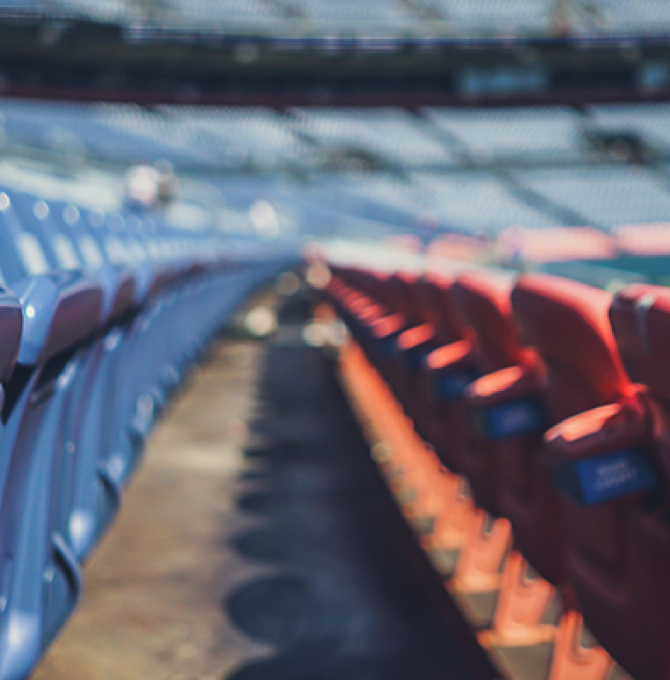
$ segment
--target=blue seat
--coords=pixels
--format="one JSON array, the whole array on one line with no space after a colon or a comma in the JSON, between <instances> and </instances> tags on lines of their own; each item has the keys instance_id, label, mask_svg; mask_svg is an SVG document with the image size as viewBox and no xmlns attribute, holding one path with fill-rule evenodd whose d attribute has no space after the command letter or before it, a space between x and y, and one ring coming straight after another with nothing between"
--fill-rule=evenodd
<instances>
[{"instance_id":1,"label":"blue seat","mask_svg":"<svg viewBox=\"0 0 670 680\"><path fill-rule=\"evenodd\" d=\"M83 273L53 269L36 233L24 228L21 218L7 193L0 195L0 271L20 302L23 314L23 328L16 367L6 388L3 416L5 427L0 447L0 548L2 574L0 600L4 605L0 617L0 679L20 678L27 673L44 647L48 644L74 607L80 592L80 567L59 525L59 507L62 484L60 469L63 457L63 411L79 368L79 362L99 324L103 300L102 289L95 279Z\"/></svg>"},{"instance_id":2,"label":"blue seat","mask_svg":"<svg viewBox=\"0 0 670 680\"><path fill-rule=\"evenodd\" d=\"M135 255L128 245L126 230L129 217L115 212L106 214L99 211L83 211L81 220L90 248L96 248L106 265L120 267L132 267L136 281L135 302L139 312L133 319L127 331L119 361L123 367L131 368L132 372L117 369L111 379L110 392L113 397L110 403L105 426L105 439L110 442L107 456L102 465L111 479L120 487L127 482L138 463L141 451L153 424L165 405L170 389L174 387L179 378L170 367L168 312L172 304L170 290L177 274L166 253L156 246L160 237L152 220L145 220L140 229L148 232L143 243L141 237L137 237ZM143 258L139 255L140 249L147 255Z\"/></svg>"},{"instance_id":3,"label":"blue seat","mask_svg":"<svg viewBox=\"0 0 670 680\"><path fill-rule=\"evenodd\" d=\"M63 268L75 267L89 272L99 283L103 292L102 312L96 335L80 365L79 376L75 383L63 417L65 454L62 472L65 487L62 496L61 526L79 560L84 559L110 522L120 503L121 487L104 466L111 443L105 437L109 406L114 400L112 378L116 371L124 369L119 359L128 328L139 309L136 297L136 276L131 266L106 264L95 244L87 241L81 229L80 211L74 206L51 201L39 210L42 218L37 226Z\"/></svg>"}]
</instances>

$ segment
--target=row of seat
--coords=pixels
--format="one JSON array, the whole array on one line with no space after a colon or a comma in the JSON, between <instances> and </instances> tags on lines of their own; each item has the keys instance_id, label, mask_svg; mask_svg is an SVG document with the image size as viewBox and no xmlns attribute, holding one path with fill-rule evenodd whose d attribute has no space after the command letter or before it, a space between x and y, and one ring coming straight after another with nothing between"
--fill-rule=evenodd
<instances>
[{"instance_id":1,"label":"row of seat","mask_svg":"<svg viewBox=\"0 0 670 680\"><path fill-rule=\"evenodd\" d=\"M0 192L0 392L2 399L0 430L0 679L23 679L74 608L81 589L81 565L118 510L124 486L137 465L144 441L170 396L242 297L287 265L289 253L259 253L253 248L232 250L220 235L209 232L183 233L147 216L86 210L57 201L48 202L31 195L7 190Z\"/></svg>"},{"instance_id":2,"label":"row of seat","mask_svg":"<svg viewBox=\"0 0 670 680\"><path fill-rule=\"evenodd\" d=\"M540 35L552 34L555 28L570 28L577 33L596 34L614 32L644 34L660 30L670 20L665 3L649 0L621 0L617 3L595 0L589 4L567 3L558 10L550 0L490 0L474 3L464 0L422 0L411 5L388 0L377 0L366 7L351 1L329 4L321 0L294 0L289 4L243 0L220 0L206 4L199 0L174 0L149 13L140 1L107 0L103 2L92 0L1 0L0 11L11 15L75 17L127 24L147 22L156 26L172 25L177 20L183 25L201 27L204 20L209 19L207 26L232 26L260 27L281 21L299 24L307 19L319 29L338 27L351 29L362 23L367 28L383 28L399 34L426 23L447 22L450 29L461 35L503 35L508 39L512 36L525 34Z\"/></svg>"},{"instance_id":3,"label":"row of seat","mask_svg":"<svg viewBox=\"0 0 670 680\"><path fill-rule=\"evenodd\" d=\"M356 233L381 234L389 226L430 239L442 228L476 237L484 257L490 257L491 240L508 249L515 262L549 253L532 238L509 225L521 225L543 239L542 233L558 224L593 227L573 236L583 247L571 251L579 259L610 259L618 251L640 253L635 240L627 237L631 225L655 225L647 244L653 254L667 254L664 223L670 207L664 160L670 158L670 141L666 133L670 112L668 105L599 106L581 114L567 107L496 109L423 108L418 116L395 108L350 109L292 108L281 114L265 109L204 109L196 107L164 106L150 112L135 106L50 103L0 98L0 135L10 155L32 153L92 159L123 166L169 159L177 172L197 170L216 191L211 194L210 208L223 213L237 230L264 230L253 207L259 201L270 201L280 222L307 234ZM630 144L631 129L643 151L636 165L620 162ZM309 182L295 182L291 178L298 167L311 176ZM592 138L611 140L601 150ZM280 176L269 178L265 171L275 169ZM503 177L497 169L502 163L508 171Z\"/></svg>"},{"instance_id":4,"label":"row of seat","mask_svg":"<svg viewBox=\"0 0 670 680\"><path fill-rule=\"evenodd\" d=\"M616 295L576 282L541 274L526 274L515 280L492 272L471 272L460 275L385 273L333 265L327 294L376 370L384 377L420 435L433 446L442 466L467 480L474 501L496 521L502 517L511 524L514 546L541 577L557 588L567 615L580 614L602 647L636 680L657 680L670 677L670 655L666 641L670 627L670 496L667 492L670 461L670 289L642 284L629 285Z\"/></svg>"}]
</instances>

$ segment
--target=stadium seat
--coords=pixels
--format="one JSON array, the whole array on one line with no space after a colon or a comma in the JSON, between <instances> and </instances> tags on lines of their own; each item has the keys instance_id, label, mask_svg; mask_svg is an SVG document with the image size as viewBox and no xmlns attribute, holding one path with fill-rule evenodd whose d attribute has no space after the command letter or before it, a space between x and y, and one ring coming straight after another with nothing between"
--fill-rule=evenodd
<instances>
[{"instance_id":1,"label":"stadium seat","mask_svg":"<svg viewBox=\"0 0 670 680\"><path fill-rule=\"evenodd\" d=\"M570 547L570 572L586 622L599 641L626 671L638 680L648 680L667 677L670 672L670 658L665 645L670 619L670 588L667 583L670 554L667 524L667 483L666 440L669 361L666 349L670 326L670 296L667 289L635 284L625 289L615 297L610 310L610 319L620 353L631 379L643 386L637 390L629 389L609 404L563 422L548 434L551 455L563 490L563 509Z\"/></svg>"},{"instance_id":2,"label":"stadium seat","mask_svg":"<svg viewBox=\"0 0 670 680\"><path fill-rule=\"evenodd\" d=\"M113 382L114 406L108 422L108 435L112 440L106 444L102 467L113 483L120 487L127 481L138 462L141 449L154 421L165 404L169 384L161 383L161 373L170 371L168 324L166 309L173 301L165 293L176 276L161 234L154 232L147 244L147 255L143 261L134 263L134 273L137 282L135 303L140 311L129 330L129 337L125 343L123 365L132 365L133 379L128 381L117 368ZM119 236L124 226L124 218L118 213L106 214L95 211L84 211L81 218L91 248L95 248L105 267L131 267L133 261L126 246Z\"/></svg>"},{"instance_id":3,"label":"stadium seat","mask_svg":"<svg viewBox=\"0 0 670 680\"><path fill-rule=\"evenodd\" d=\"M440 404L435 398L431 383L425 378L426 366L430 352L463 340L466 334L466 329L454 303L453 297L450 293L455 279L446 275L427 272L416 283L416 304L423 322L416 331L399 338L400 349L405 351L408 355L405 361L414 378L403 394L403 401L418 433L428 442L434 441L435 428L440 418L439 414Z\"/></svg>"},{"instance_id":4,"label":"stadium seat","mask_svg":"<svg viewBox=\"0 0 670 680\"><path fill-rule=\"evenodd\" d=\"M433 443L438 454L447 468L451 471L468 477L471 460L469 449L472 437L472 429L464 390L472 381L481 376L517 363L518 357L518 341L510 335L509 304L510 282L499 276L483 273L471 273L460 276L448 291L456 308L464 319L471 333L456 343L437 349L429 355L426 361L427 377L441 406L435 413L436 425ZM474 317L476 326L471 322Z\"/></svg>"},{"instance_id":5,"label":"stadium seat","mask_svg":"<svg viewBox=\"0 0 670 680\"><path fill-rule=\"evenodd\" d=\"M388 278L384 293L387 309L393 310L395 316L389 317L395 321L388 328L398 327L385 337L382 333L376 333L381 351L386 358L381 365L382 370L394 392L412 418L422 408L421 379L420 374L423 369L426 358L432 350L440 346L437 333L449 336L449 331L443 328L438 331L434 323L437 317L436 310L432 309L431 299L425 295L425 288L433 285L417 275L404 272L397 272ZM384 324L380 323L374 327L372 331L377 331Z\"/></svg>"},{"instance_id":6,"label":"stadium seat","mask_svg":"<svg viewBox=\"0 0 670 680\"><path fill-rule=\"evenodd\" d=\"M404 370L398 351L398 338L405 331L419 325L421 321L413 304L413 287L416 283L416 277L400 272L389 275L372 271L353 270L347 273L349 279L354 281L354 291L348 295L344 305L348 308L345 316L371 361L384 377L397 394L402 392L402 382L405 377ZM362 298L358 290L368 294Z\"/></svg>"},{"instance_id":7,"label":"stadium seat","mask_svg":"<svg viewBox=\"0 0 670 680\"><path fill-rule=\"evenodd\" d=\"M142 444L162 406L234 306L258 284L287 263L283 253L267 268L263 254L243 244L223 250L216 236L184 235L145 216L100 213L14 191L0 193L0 273L18 297L0 296L0 366L4 389L0 507L1 598L5 605L0 617L0 679L24 677L61 627L77 601L81 586L81 560L85 559L117 510L122 488L138 462Z\"/></svg>"},{"instance_id":8,"label":"stadium seat","mask_svg":"<svg viewBox=\"0 0 670 680\"><path fill-rule=\"evenodd\" d=\"M63 485L59 473L59 463L65 454L61 435L63 410L86 347L99 324L102 304L102 291L95 279L84 274L51 269L46 255L34 233L22 230L16 210L7 194L0 194L0 271L21 302L24 323L16 368L6 389L3 419L5 426L1 444L3 465L2 470L0 553L2 557L4 611L0 619L0 678L17 678L26 674L43 648L53 637L73 608L79 595L81 580L79 564L66 539L60 532L58 512Z\"/></svg>"},{"instance_id":9,"label":"stadium seat","mask_svg":"<svg viewBox=\"0 0 670 680\"><path fill-rule=\"evenodd\" d=\"M545 275L526 275L521 277L512 294L513 309L523 335L538 352L542 360L541 384L550 424L555 424L565 419L624 398L632 390L618 356L607 317L611 296L607 293L579 283ZM564 583L565 550L558 499L540 461L539 450L530 448L503 468L506 474L506 511L512 519L517 538L540 573L553 583Z\"/></svg>"},{"instance_id":10,"label":"stadium seat","mask_svg":"<svg viewBox=\"0 0 670 680\"><path fill-rule=\"evenodd\" d=\"M476 503L494 517L505 516L501 506L501 459L494 442L513 436L527 425L538 427L538 414L531 403L498 405L492 404L472 410L473 402L470 398L472 391L481 396L483 390L497 383L501 376L523 371L534 363L533 353L523 346L513 318L510 297L512 286L508 279L487 274L467 274L458 279L453 290L454 298L464 320L474 336L474 356L480 376L465 392L464 412L464 443L461 449L461 471L468 480Z\"/></svg>"},{"instance_id":11,"label":"stadium seat","mask_svg":"<svg viewBox=\"0 0 670 680\"><path fill-rule=\"evenodd\" d=\"M581 594L583 578L589 578L589 587L608 588L616 582L605 580L598 586L579 567L576 557L584 540L589 542L588 550L602 568L601 576L616 576L617 551L615 534L609 532L601 508L595 508L591 521L584 521L576 533L572 527L582 512L580 505L564 494L565 484L560 480L569 475L568 461L579 455L582 435L588 439L591 434L600 442L604 439L601 429L606 423L610 408L625 409L635 391L622 366L607 316L611 300L609 293L575 282L550 276L529 274L521 277L512 294L514 312L523 335L541 356L543 369L541 382L549 420L555 426L544 436L551 453L553 480L563 490L554 492L549 472L537 450L520 451L521 456L508 467L506 511L512 520L517 541L530 561L546 579L561 587L566 607L574 607L572 587L577 588L579 608L584 611L585 620L600 643L613 655L614 650ZM619 596L610 591L615 600Z\"/></svg>"},{"instance_id":12,"label":"stadium seat","mask_svg":"<svg viewBox=\"0 0 670 680\"><path fill-rule=\"evenodd\" d=\"M128 264L107 265L96 243L82 229L80 211L74 206L50 201L42 219L42 227L51 237L55 256L62 250L59 262L63 269L77 268L89 271L101 285L103 292L102 314L96 338L87 355L80 375L73 388L75 395L69 402L64 427L64 440L70 448L70 455L64 459L62 476L67 480L63 503L63 529L78 559L84 559L113 517L120 503L121 489L104 464L109 446L109 425L118 394L115 390L115 372L125 370L119 359L132 319L140 312L141 304L137 298L138 281L135 269Z\"/></svg>"}]
</instances>

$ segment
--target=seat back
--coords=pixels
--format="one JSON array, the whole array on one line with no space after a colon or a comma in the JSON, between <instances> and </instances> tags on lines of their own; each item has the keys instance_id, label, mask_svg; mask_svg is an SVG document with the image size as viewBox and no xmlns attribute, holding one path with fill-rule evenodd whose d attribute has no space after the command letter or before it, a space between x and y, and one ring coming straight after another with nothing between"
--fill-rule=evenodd
<instances>
[{"instance_id":1,"label":"seat back","mask_svg":"<svg viewBox=\"0 0 670 680\"><path fill-rule=\"evenodd\" d=\"M17 299L4 285L0 284L0 386L6 385L11 378L19 351L23 322L23 318L20 304Z\"/></svg>"},{"instance_id":2,"label":"seat back","mask_svg":"<svg viewBox=\"0 0 670 680\"><path fill-rule=\"evenodd\" d=\"M514 313L525 340L539 351L546 369L546 397L552 420L556 422L592 408L617 401L630 391L630 382L624 370L608 320L608 312L612 298L609 293L584 284L548 275L532 274L520 278L512 294Z\"/></svg>"},{"instance_id":3,"label":"seat back","mask_svg":"<svg viewBox=\"0 0 670 680\"><path fill-rule=\"evenodd\" d=\"M634 284L626 287L615 296L609 311L610 320L616 343L627 372L634 381L643 384L654 398L662 402L670 401L670 355L666 344L670 335L670 290L664 287L641 284Z\"/></svg>"},{"instance_id":4,"label":"seat back","mask_svg":"<svg viewBox=\"0 0 670 680\"><path fill-rule=\"evenodd\" d=\"M632 505L637 501L629 496L616 497L609 494L628 476L628 466L641 455L637 446L644 443L646 424L635 389L625 372L608 318L612 298L609 293L578 283L542 275L528 275L521 278L512 296L515 313L525 336L537 349L545 365L545 394L551 420L554 425L545 435L547 461L558 489L553 514L560 519L560 539L565 541L567 575L576 593L578 603L588 626L602 645L616 656L621 647L621 623L625 617L623 604L628 598L629 579L626 537Z\"/></svg>"},{"instance_id":5,"label":"seat back","mask_svg":"<svg viewBox=\"0 0 670 680\"><path fill-rule=\"evenodd\" d=\"M539 353L543 368L543 394L548 414L548 425L555 425L564 419L625 398L631 387L618 355L607 317L611 296L605 292L586 285L552 276L531 274L520 277L512 294L513 309L523 336ZM554 486L548 469L539 463L539 449L528 462L533 472L522 479L522 471L517 471L516 492L509 499L524 522L526 537L538 550L534 558L541 561L543 575L550 575L555 583L562 584L568 577L568 552L565 502Z\"/></svg>"},{"instance_id":6,"label":"seat back","mask_svg":"<svg viewBox=\"0 0 670 680\"><path fill-rule=\"evenodd\" d=\"M38 242L51 270L61 269L65 271L71 271L83 269L85 265L70 236L60 232L55 223L51 211L50 205L45 201L29 194L22 192L8 192L7 194L16 213L23 231Z\"/></svg>"},{"instance_id":7,"label":"seat back","mask_svg":"<svg viewBox=\"0 0 670 680\"><path fill-rule=\"evenodd\" d=\"M385 284L389 277L388 273L372 270L352 269L347 271L347 275L342 277L346 284L378 301L385 305L388 301L385 294L386 287Z\"/></svg>"},{"instance_id":8,"label":"seat back","mask_svg":"<svg viewBox=\"0 0 670 680\"><path fill-rule=\"evenodd\" d=\"M489 273L469 273L459 277L453 286L453 296L458 312L472 334L474 343L473 359L480 376L485 376L509 367L521 365L526 362L527 351L522 345L513 319L510 298L512 286L508 279ZM466 442L462 450L462 471L468 479L476 502L491 514L498 517L502 514L501 497L500 457L496 455L496 443L483 436L466 412L463 420Z\"/></svg>"},{"instance_id":9,"label":"seat back","mask_svg":"<svg viewBox=\"0 0 670 680\"><path fill-rule=\"evenodd\" d=\"M643 404L647 406L651 421L646 428L656 481L654 490L645 494L636 493L609 503L624 506L626 513L620 520L624 553L627 559L625 607L603 606L599 600L591 606L602 619L597 622L612 654L633 676L642 680L668 676L670 672L670 653L667 649L667 635L670 628L670 586L667 575L670 571L670 527L667 520L670 513L670 353L670 290L663 287L644 285L630 285L615 296L610 311L612 329L624 363L631 378L644 386ZM626 625L635 620L636 626Z\"/></svg>"},{"instance_id":10,"label":"seat back","mask_svg":"<svg viewBox=\"0 0 670 680\"><path fill-rule=\"evenodd\" d=\"M5 429L0 445L0 553L4 560L9 554L13 562L11 571L3 565L4 574L14 574L3 583L5 607L0 617L0 678L21 676L26 673L43 647L74 607L80 588L80 568L58 530L55 510L61 487L59 457L62 453L63 407L79 365L73 359L78 348L85 346L99 325L103 293L95 280L80 273L66 271L58 265L49 246L38 231L39 211L27 210L32 202L27 195L16 201L3 192L0 196L0 268L21 301L23 324L16 368L8 384L3 413ZM25 620L27 624L17 627L18 620ZM44 580L48 572L54 577Z\"/></svg>"},{"instance_id":11,"label":"seat back","mask_svg":"<svg viewBox=\"0 0 670 680\"><path fill-rule=\"evenodd\" d=\"M466 324L475 333L476 359L481 373L486 374L511 366L523 363L526 352L521 343L513 318L510 297L512 285L507 278L488 273L468 273L459 277L451 290L458 310Z\"/></svg>"},{"instance_id":12,"label":"seat back","mask_svg":"<svg viewBox=\"0 0 670 680\"><path fill-rule=\"evenodd\" d=\"M435 332L435 342L437 346L447 345L463 338L466 332L466 328L450 292L454 284L454 279L443 275L427 273L417 282L416 286L420 303L420 311L422 319L433 325Z\"/></svg>"},{"instance_id":13,"label":"seat back","mask_svg":"<svg viewBox=\"0 0 670 680\"><path fill-rule=\"evenodd\" d=\"M418 325L423 322L420 315L420 309L416 301L418 276L399 271L388 277L383 288L384 294L384 303L390 312L402 314L403 320L403 327L408 328Z\"/></svg>"}]
</instances>

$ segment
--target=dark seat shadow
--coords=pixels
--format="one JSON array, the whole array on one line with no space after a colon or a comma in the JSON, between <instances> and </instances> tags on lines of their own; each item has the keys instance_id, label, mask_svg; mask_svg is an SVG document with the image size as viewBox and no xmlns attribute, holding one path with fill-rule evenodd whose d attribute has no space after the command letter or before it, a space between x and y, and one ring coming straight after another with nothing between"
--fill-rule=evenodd
<instances>
[{"instance_id":1,"label":"dark seat shadow","mask_svg":"<svg viewBox=\"0 0 670 680\"><path fill-rule=\"evenodd\" d=\"M322 680L410 680L417 677L423 680L443 680L447 678L457 678L460 676L452 673L449 667L435 665L433 660L424 658L417 652L397 653L382 657L369 655L364 652L352 654L345 651L341 639L323 639L301 642L287 647L274 658L252 662L239 669L229 676L228 680Z\"/></svg>"},{"instance_id":2,"label":"dark seat shadow","mask_svg":"<svg viewBox=\"0 0 670 680\"><path fill-rule=\"evenodd\" d=\"M315 525L314 519L308 516L296 517L287 516L286 518L278 518L271 523L242 533L230 539L229 544L237 552L250 560L277 563L296 563L306 566L315 567L321 563L325 568L335 559L339 557L336 543L327 523L321 522Z\"/></svg>"},{"instance_id":3,"label":"dark seat shadow","mask_svg":"<svg viewBox=\"0 0 670 680\"><path fill-rule=\"evenodd\" d=\"M319 608L317 600L308 580L300 575L287 573L249 582L232 594L227 600L226 605L229 615L241 629L254 638L263 642L283 646L294 644L304 637L319 615Z\"/></svg>"},{"instance_id":4,"label":"dark seat shadow","mask_svg":"<svg viewBox=\"0 0 670 680\"><path fill-rule=\"evenodd\" d=\"M273 572L242 584L229 593L223 604L230 621L249 636L274 647L270 656L242 663L226 680L438 680L489 680L499 675L479 648L403 520L370 457L368 449L333 372L332 365L318 350L304 346L270 345L259 383L260 397L273 415L256 419L250 427L263 443L246 451L254 472L245 482L249 488L236 499L238 509L258 519L258 524L227 541L231 549L252 563L269 566Z\"/></svg>"}]
</instances>

